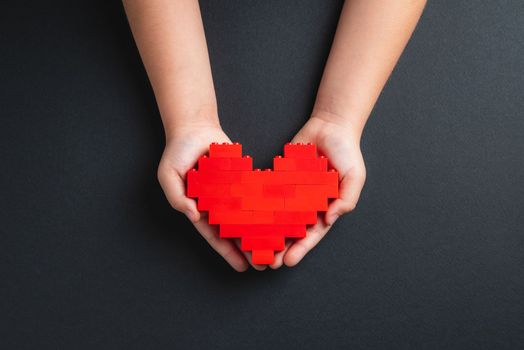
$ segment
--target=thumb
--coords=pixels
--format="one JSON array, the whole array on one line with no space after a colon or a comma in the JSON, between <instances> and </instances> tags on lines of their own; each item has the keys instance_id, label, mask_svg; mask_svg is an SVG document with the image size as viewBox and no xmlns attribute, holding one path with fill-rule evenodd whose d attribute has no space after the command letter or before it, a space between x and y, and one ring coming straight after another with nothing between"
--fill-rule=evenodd
<instances>
[{"instance_id":1,"label":"thumb","mask_svg":"<svg viewBox=\"0 0 524 350\"><path fill-rule=\"evenodd\" d=\"M178 211L183 213L193 222L197 222L200 218L200 214L197 209L196 202L192 199L188 198L185 193L185 182L181 175L174 169L165 170L164 168L159 168L158 177L159 182L171 206Z\"/></svg>"},{"instance_id":2,"label":"thumb","mask_svg":"<svg viewBox=\"0 0 524 350\"><path fill-rule=\"evenodd\" d=\"M352 169L343 175L340 181L339 198L331 203L326 213L325 220L328 225L332 225L340 216L353 210L354 210L359 199L365 180L365 170Z\"/></svg>"}]
</instances>

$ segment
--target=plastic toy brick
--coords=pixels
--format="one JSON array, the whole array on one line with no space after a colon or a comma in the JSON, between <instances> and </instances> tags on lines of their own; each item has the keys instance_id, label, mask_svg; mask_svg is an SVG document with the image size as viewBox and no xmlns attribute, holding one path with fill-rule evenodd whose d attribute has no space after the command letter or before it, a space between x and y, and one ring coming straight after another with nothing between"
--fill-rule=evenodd
<instances>
[{"instance_id":1,"label":"plastic toy brick","mask_svg":"<svg viewBox=\"0 0 524 350\"><path fill-rule=\"evenodd\" d=\"M338 198L338 172L328 169L328 159L318 155L315 144L285 144L283 156L274 157L274 169L253 169L252 160L249 156L242 156L242 147L239 143L225 144L212 143L208 155L204 155L198 160L197 169L190 170L186 176L188 197L197 199L198 210L209 212L209 224L218 225L220 239L240 238L242 250L252 252L252 262L259 264L273 264L275 252L284 249L286 239L299 239L305 237L307 226L317 223L317 214L327 210L329 199Z\"/></svg>"},{"instance_id":2,"label":"plastic toy brick","mask_svg":"<svg viewBox=\"0 0 524 350\"><path fill-rule=\"evenodd\" d=\"M296 171L300 170L305 171L328 171L328 165L327 158L323 157L315 158L311 159L303 158L284 158L279 156L274 158L273 167L275 171Z\"/></svg>"},{"instance_id":3,"label":"plastic toy brick","mask_svg":"<svg viewBox=\"0 0 524 350\"><path fill-rule=\"evenodd\" d=\"M239 158L235 158L231 159L231 169L234 170L240 170L249 171L253 169L252 162L252 158L248 156L244 156L246 157Z\"/></svg>"},{"instance_id":4,"label":"plastic toy brick","mask_svg":"<svg viewBox=\"0 0 524 350\"><path fill-rule=\"evenodd\" d=\"M271 198L272 197L283 198L287 198L295 196L296 188L296 186L291 184L284 185L272 184L264 184L262 190L262 192L263 196Z\"/></svg>"},{"instance_id":5,"label":"plastic toy brick","mask_svg":"<svg viewBox=\"0 0 524 350\"><path fill-rule=\"evenodd\" d=\"M252 262L256 264L272 264L274 261L274 250L253 250L252 253Z\"/></svg>"},{"instance_id":6,"label":"plastic toy brick","mask_svg":"<svg viewBox=\"0 0 524 350\"><path fill-rule=\"evenodd\" d=\"M227 197L231 196L231 184L225 184L205 183L199 183L198 187L195 190L198 197Z\"/></svg>"},{"instance_id":7,"label":"plastic toy brick","mask_svg":"<svg viewBox=\"0 0 524 350\"><path fill-rule=\"evenodd\" d=\"M317 158L317 150L315 145L310 143L306 144L297 143L297 144L288 143L284 147L284 158L302 158L313 159Z\"/></svg>"},{"instance_id":8,"label":"plastic toy brick","mask_svg":"<svg viewBox=\"0 0 524 350\"><path fill-rule=\"evenodd\" d=\"M235 223L244 224L250 224L253 220L253 211L229 210L209 210L209 224L231 224Z\"/></svg>"},{"instance_id":9,"label":"plastic toy brick","mask_svg":"<svg viewBox=\"0 0 524 350\"><path fill-rule=\"evenodd\" d=\"M252 160L250 157L234 158L211 158L206 156L202 156L198 162L198 169L202 171L222 171L226 170L247 171L252 171Z\"/></svg>"},{"instance_id":10,"label":"plastic toy brick","mask_svg":"<svg viewBox=\"0 0 524 350\"><path fill-rule=\"evenodd\" d=\"M306 236L306 226L298 224L299 225L267 224L221 224L219 234L221 238L238 238L254 236L284 236L290 238L301 238Z\"/></svg>"},{"instance_id":11,"label":"plastic toy brick","mask_svg":"<svg viewBox=\"0 0 524 350\"><path fill-rule=\"evenodd\" d=\"M271 224L275 222L274 216L274 212L269 210L255 210L257 211L252 211L252 219L251 223L254 224Z\"/></svg>"},{"instance_id":12,"label":"plastic toy brick","mask_svg":"<svg viewBox=\"0 0 524 350\"><path fill-rule=\"evenodd\" d=\"M278 224L301 224L312 225L317 223L317 212L312 210L308 211L298 211L295 210L291 211L275 211L274 216L274 222Z\"/></svg>"},{"instance_id":13,"label":"plastic toy brick","mask_svg":"<svg viewBox=\"0 0 524 350\"><path fill-rule=\"evenodd\" d=\"M196 173L194 180L200 183L215 184L232 184L239 183L241 178L241 171L234 171L236 170L228 171L221 171L211 170L213 171L191 172L192 173Z\"/></svg>"},{"instance_id":14,"label":"plastic toy brick","mask_svg":"<svg viewBox=\"0 0 524 350\"><path fill-rule=\"evenodd\" d=\"M208 156L204 155L198 161L198 170L203 171L209 171L207 170L215 171L232 170L231 167L231 159L227 158L209 158Z\"/></svg>"},{"instance_id":15,"label":"plastic toy brick","mask_svg":"<svg viewBox=\"0 0 524 350\"><path fill-rule=\"evenodd\" d=\"M231 195L241 197L259 197L263 196L263 184L259 183L232 183L231 186Z\"/></svg>"},{"instance_id":16,"label":"plastic toy brick","mask_svg":"<svg viewBox=\"0 0 524 350\"><path fill-rule=\"evenodd\" d=\"M200 182L198 177L200 173L195 170L196 169L191 169L186 175L187 189L186 193L188 197L193 198L197 198L198 196L198 191L200 186Z\"/></svg>"},{"instance_id":17,"label":"plastic toy brick","mask_svg":"<svg viewBox=\"0 0 524 350\"><path fill-rule=\"evenodd\" d=\"M241 144L237 143L230 144L226 143L212 143L209 148L209 156L212 158L238 158L242 157L242 148Z\"/></svg>"},{"instance_id":18,"label":"plastic toy brick","mask_svg":"<svg viewBox=\"0 0 524 350\"><path fill-rule=\"evenodd\" d=\"M312 209L318 211L327 211L328 207L328 200L326 196L318 195L312 195L307 197L287 198L284 201L284 206L286 210L303 211L311 210Z\"/></svg>"},{"instance_id":19,"label":"plastic toy brick","mask_svg":"<svg viewBox=\"0 0 524 350\"><path fill-rule=\"evenodd\" d=\"M260 250L269 250L267 249L276 250L283 250L285 247L285 238L280 236L266 236L264 237L246 237L242 239L241 249L245 251Z\"/></svg>"},{"instance_id":20,"label":"plastic toy brick","mask_svg":"<svg viewBox=\"0 0 524 350\"><path fill-rule=\"evenodd\" d=\"M316 195L322 195L328 198L338 198L338 183L328 183L326 184L301 184L295 185L295 197L300 198L309 196L313 194Z\"/></svg>"},{"instance_id":21,"label":"plastic toy brick","mask_svg":"<svg viewBox=\"0 0 524 350\"><path fill-rule=\"evenodd\" d=\"M253 197L250 196L241 198L241 210L256 210L262 211L284 210L284 198L272 197Z\"/></svg>"},{"instance_id":22,"label":"plastic toy brick","mask_svg":"<svg viewBox=\"0 0 524 350\"><path fill-rule=\"evenodd\" d=\"M240 211L242 208L241 198L237 197L201 197L198 201L197 207L199 211L222 210L236 210Z\"/></svg>"}]
</instances>

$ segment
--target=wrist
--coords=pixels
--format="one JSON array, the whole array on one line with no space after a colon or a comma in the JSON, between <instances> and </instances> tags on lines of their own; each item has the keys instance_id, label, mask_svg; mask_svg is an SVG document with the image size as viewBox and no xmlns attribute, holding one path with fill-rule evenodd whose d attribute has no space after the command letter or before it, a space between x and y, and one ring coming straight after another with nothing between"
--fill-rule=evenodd
<instances>
[{"instance_id":1,"label":"wrist","mask_svg":"<svg viewBox=\"0 0 524 350\"><path fill-rule=\"evenodd\" d=\"M335 129L342 130L350 134L354 140L356 140L359 144L363 130L363 126L355 122L351 116L338 114L315 107L312 112L310 117L310 121L314 124L316 124L315 128L318 130L331 130Z\"/></svg>"},{"instance_id":2,"label":"wrist","mask_svg":"<svg viewBox=\"0 0 524 350\"><path fill-rule=\"evenodd\" d=\"M221 128L216 105L210 104L197 107L198 108L188 109L183 112L178 112L168 116L162 113L162 119L164 127L165 135L167 142L181 134L193 133L197 130L210 129L221 129Z\"/></svg>"},{"instance_id":3,"label":"wrist","mask_svg":"<svg viewBox=\"0 0 524 350\"><path fill-rule=\"evenodd\" d=\"M336 91L327 91L321 88L317 95L312 114L312 116L333 124L346 128L350 128L360 135L363 131L366 122L369 116L371 111L367 103L361 103L356 101L351 96L343 95Z\"/></svg>"}]
</instances>

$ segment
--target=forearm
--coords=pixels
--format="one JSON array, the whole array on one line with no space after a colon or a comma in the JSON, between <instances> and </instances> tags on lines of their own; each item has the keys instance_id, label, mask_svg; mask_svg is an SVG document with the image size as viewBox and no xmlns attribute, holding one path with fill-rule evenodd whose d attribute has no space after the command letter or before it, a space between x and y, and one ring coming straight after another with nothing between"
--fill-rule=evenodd
<instances>
[{"instance_id":1,"label":"forearm","mask_svg":"<svg viewBox=\"0 0 524 350\"><path fill-rule=\"evenodd\" d=\"M204 31L198 1L194 0L123 0L124 5L132 31L155 94L167 137L179 126L218 123L216 100Z\"/></svg>"},{"instance_id":2,"label":"forearm","mask_svg":"<svg viewBox=\"0 0 524 350\"><path fill-rule=\"evenodd\" d=\"M378 97L415 27L425 4L425 0L346 0L342 11L334 40L319 88L313 114L326 120L349 125L360 135Z\"/></svg>"}]
</instances>

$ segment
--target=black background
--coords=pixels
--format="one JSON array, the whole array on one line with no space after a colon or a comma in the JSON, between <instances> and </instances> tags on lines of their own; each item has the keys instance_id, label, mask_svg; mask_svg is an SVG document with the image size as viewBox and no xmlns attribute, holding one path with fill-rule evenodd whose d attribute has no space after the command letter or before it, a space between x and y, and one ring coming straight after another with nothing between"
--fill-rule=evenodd
<instances>
[{"instance_id":1,"label":"black background","mask_svg":"<svg viewBox=\"0 0 524 350\"><path fill-rule=\"evenodd\" d=\"M0 347L4 349L47 348L261 348L288 348L513 349L524 347L524 163L523 87L524 83L524 3L520 1L430 1L412 39L379 100L367 126L362 145L369 175L357 211L339 220L325 239L295 268L275 271L234 273L182 216L170 208L156 180L156 169L164 143L162 127L150 87L119 2L85 0L65 3L12 1L3 5L0 14L0 197ZM255 158L255 166L266 167L309 116L341 7L341 1L209 1L201 2L223 128Z\"/></svg>"}]
</instances>

